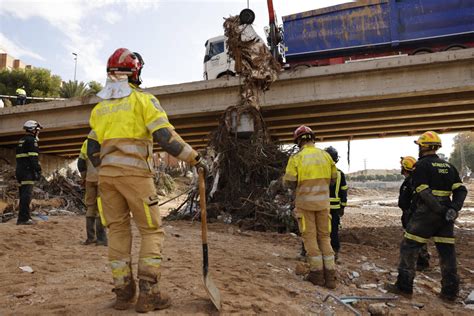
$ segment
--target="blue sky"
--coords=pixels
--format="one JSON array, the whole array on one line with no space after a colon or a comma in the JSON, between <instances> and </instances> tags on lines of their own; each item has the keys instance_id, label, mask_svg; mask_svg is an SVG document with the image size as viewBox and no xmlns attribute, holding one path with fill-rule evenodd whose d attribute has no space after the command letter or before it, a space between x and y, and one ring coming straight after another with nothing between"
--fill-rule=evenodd
<instances>
[{"instance_id":1,"label":"blue sky","mask_svg":"<svg viewBox=\"0 0 474 316\"><path fill-rule=\"evenodd\" d=\"M50 69L53 73L61 76L63 80L73 80L74 72L74 52L78 54L77 80L86 82L94 80L104 83L106 75L105 71L107 58L117 47L126 47L141 54L146 62L142 73L143 87L151 87L161 85L201 80L203 71L204 43L209 38L223 34L222 24L224 17L237 14L248 5L246 0L171 0L139 1L100 0L86 1L50 0L0 0L0 48L27 64ZM368 168L398 168L400 155L416 155L417 149L412 141L417 137L405 137L357 141L352 141L351 171L363 169L366 158ZM281 16L342 3L349 1L323 0L274 0L274 7L281 24ZM256 31L263 37L263 27L268 24L267 0L250 0L250 7L256 14L254 25ZM344 158L347 146L345 142L320 144L320 148L333 145L340 151L341 158L340 167L345 171L349 170ZM444 145L441 151L448 155L451 151L453 134L442 135Z\"/></svg>"}]
</instances>

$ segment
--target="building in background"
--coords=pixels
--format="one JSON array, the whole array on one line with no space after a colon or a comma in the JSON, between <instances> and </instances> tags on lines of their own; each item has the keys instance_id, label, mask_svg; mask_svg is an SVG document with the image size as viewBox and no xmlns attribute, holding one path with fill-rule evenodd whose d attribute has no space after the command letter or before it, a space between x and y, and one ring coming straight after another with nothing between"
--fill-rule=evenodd
<instances>
[{"instance_id":1,"label":"building in background","mask_svg":"<svg viewBox=\"0 0 474 316\"><path fill-rule=\"evenodd\" d=\"M0 48L0 70L6 69L10 70L17 69L31 69L32 67L31 65L27 65L19 59L16 59L12 56L7 53L4 49Z\"/></svg>"}]
</instances>

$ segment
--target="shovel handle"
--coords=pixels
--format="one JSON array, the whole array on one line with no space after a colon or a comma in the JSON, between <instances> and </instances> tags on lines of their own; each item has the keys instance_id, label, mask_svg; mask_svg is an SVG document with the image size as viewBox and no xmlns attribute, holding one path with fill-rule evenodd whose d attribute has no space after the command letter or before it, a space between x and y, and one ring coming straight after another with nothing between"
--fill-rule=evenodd
<instances>
[{"instance_id":1,"label":"shovel handle","mask_svg":"<svg viewBox=\"0 0 474 316\"><path fill-rule=\"evenodd\" d=\"M198 169L199 179L199 191L200 199L201 219L202 241L203 245L207 245L207 221L206 200L206 191L205 187L204 170L201 168Z\"/></svg>"}]
</instances>

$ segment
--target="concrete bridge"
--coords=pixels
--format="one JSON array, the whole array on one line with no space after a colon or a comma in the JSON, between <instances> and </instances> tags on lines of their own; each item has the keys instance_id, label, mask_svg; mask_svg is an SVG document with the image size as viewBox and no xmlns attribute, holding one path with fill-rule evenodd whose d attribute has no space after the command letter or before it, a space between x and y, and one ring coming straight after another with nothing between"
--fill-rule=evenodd
<instances>
[{"instance_id":1,"label":"concrete bridge","mask_svg":"<svg viewBox=\"0 0 474 316\"><path fill-rule=\"evenodd\" d=\"M414 56L404 56L357 62L339 65L285 71L266 93L260 97L263 116L273 137L281 142L290 142L293 130L300 124L306 124L313 128L320 140L342 140L410 135L433 129L441 133L474 130L474 49L460 50ZM45 128L41 135L40 145L42 152L67 157L77 156L81 145L88 133L88 120L91 109L100 100L96 97L31 104L26 106L0 109L0 147L14 147L23 133L21 127L27 119L39 120ZM205 147L209 133L217 126L219 117L227 107L239 104L239 78L186 83L152 88L146 90L157 96L171 121L183 138L196 148Z\"/></svg>"}]
</instances>

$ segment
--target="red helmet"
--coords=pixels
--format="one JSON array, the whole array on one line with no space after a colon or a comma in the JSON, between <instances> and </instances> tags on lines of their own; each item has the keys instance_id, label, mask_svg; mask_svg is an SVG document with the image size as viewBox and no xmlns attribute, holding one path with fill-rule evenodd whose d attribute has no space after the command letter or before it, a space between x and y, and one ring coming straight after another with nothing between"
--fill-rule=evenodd
<instances>
[{"instance_id":1,"label":"red helmet","mask_svg":"<svg viewBox=\"0 0 474 316\"><path fill-rule=\"evenodd\" d=\"M132 83L140 84L141 82L140 75L142 67L143 69L144 62L140 54L135 52L131 52L125 48L118 48L109 58L107 64L107 74L118 75L123 74L127 75Z\"/></svg>"},{"instance_id":2,"label":"red helmet","mask_svg":"<svg viewBox=\"0 0 474 316\"><path fill-rule=\"evenodd\" d=\"M314 138L314 134L311 128L308 127L304 125L299 126L294 132L293 138L295 143L297 144L300 138L305 135L309 135L311 140L315 139Z\"/></svg>"}]
</instances>

